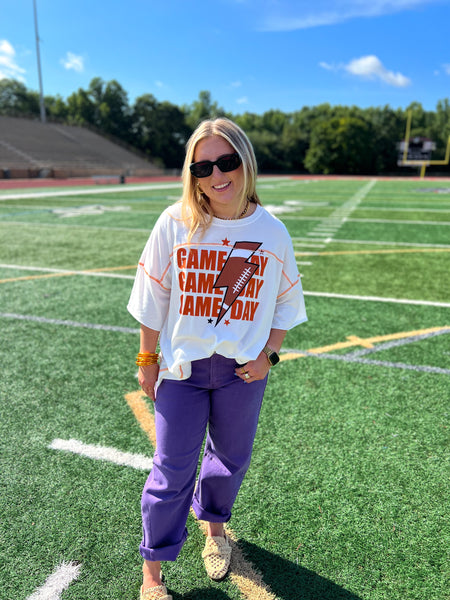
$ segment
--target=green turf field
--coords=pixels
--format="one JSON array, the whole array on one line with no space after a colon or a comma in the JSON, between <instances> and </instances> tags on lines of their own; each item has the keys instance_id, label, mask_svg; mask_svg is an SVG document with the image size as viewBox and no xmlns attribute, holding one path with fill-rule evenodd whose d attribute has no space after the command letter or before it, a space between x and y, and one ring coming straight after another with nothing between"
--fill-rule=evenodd
<instances>
[{"instance_id":1,"label":"green turf field","mask_svg":"<svg viewBox=\"0 0 450 600\"><path fill-rule=\"evenodd\" d=\"M262 200L287 226L293 239L303 283L309 321L288 333L283 350L285 360L272 371L265 398L252 463L239 496L230 525L247 564L260 571L271 596L245 595L232 578L213 584L206 576L200 556L204 537L195 520L189 517L190 536L177 562L165 565L167 585L175 600L277 599L282 600L444 600L450 598L449 452L450 378L450 181L303 180L261 179L258 189ZM180 184L145 186L0 191L0 401L1 405L0 600L26 600L64 563L78 564L79 572L60 597L64 600L136 600L141 580L140 537L140 497L153 449L124 397L138 388L134 360L138 347L137 325L126 310L136 263L159 213L179 197ZM74 452L77 444L104 450L101 460ZM123 452L132 462L118 465L111 461Z\"/></svg>"}]
</instances>

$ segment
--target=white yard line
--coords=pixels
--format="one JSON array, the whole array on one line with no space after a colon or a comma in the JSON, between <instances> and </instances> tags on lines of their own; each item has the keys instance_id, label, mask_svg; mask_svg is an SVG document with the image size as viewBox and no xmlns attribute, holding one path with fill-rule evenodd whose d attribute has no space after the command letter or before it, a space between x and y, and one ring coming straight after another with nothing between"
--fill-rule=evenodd
<instances>
[{"instance_id":1,"label":"white yard line","mask_svg":"<svg viewBox=\"0 0 450 600\"><path fill-rule=\"evenodd\" d=\"M0 201L9 200L20 199L41 198L88 195L97 194L106 194L116 192L130 192L154 190L159 190L175 188L181 188L182 186L181 182L172 182L174 183L135 185L131 185L110 186L106 189L97 187L93 188L84 188L65 190L38 192L23 192L14 194L10 193L6 194L0 194Z\"/></svg>"},{"instance_id":2,"label":"white yard line","mask_svg":"<svg viewBox=\"0 0 450 600\"><path fill-rule=\"evenodd\" d=\"M450 226L450 221L424 221L402 220L375 219L369 218L351 218L347 220L348 222L369 223L395 224L400 225L421 225L419 226L428 225L439 225Z\"/></svg>"},{"instance_id":3,"label":"white yard line","mask_svg":"<svg viewBox=\"0 0 450 600\"><path fill-rule=\"evenodd\" d=\"M401 304L405 304L427 306L450 308L450 303L421 300L405 299L384 297L372 296L368 296L350 295L324 292L304 291L304 295L309 296L324 297L348 300L370 301L375 302L380 302Z\"/></svg>"},{"instance_id":4,"label":"white yard line","mask_svg":"<svg viewBox=\"0 0 450 600\"><path fill-rule=\"evenodd\" d=\"M54 439L48 447L51 449L68 452L96 460L111 462L117 465L130 467L141 470L149 471L152 467L153 463L152 459L141 454L137 454L121 451L111 447L106 447L82 443L81 441L74 439L65 440L61 439Z\"/></svg>"},{"instance_id":5,"label":"white yard line","mask_svg":"<svg viewBox=\"0 0 450 600\"><path fill-rule=\"evenodd\" d=\"M51 223L15 221L1 221L0 225L5 227L14 226L18 226L22 228L27 227L50 228L57 228L82 229L93 230L120 231L132 233L144 233L149 235L151 231L151 227L147 228L138 228L114 227L91 225L82 225L70 223Z\"/></svg>"},{"instance_id":6,"label":"white yard line","mask_svg":"<svg viewBox=\"0 0 450 600\"><path fill-rule=\"evenodd\" d=\"M299 356L324 360L330 360L347 362L391 368L397 368L405 370L410 370L418 372L422 372L447 375L450 375L450 369L432 366L422 365L414 365L406 363L384 361L361 358L351 355L319 354L313 354L306 351L303 352L299 352Z\"/></svg>"},{"instance_id":7,"label":"white yard line","mask_svg":"<svg viewBox=\"0 0 450 600\"><path fill-rule=\"evenodd\" d=\"M132 275L127 275L97 271L81 271L61 269L41 267L31 266L25 266L0 263L0 268L16 270L22 270L36 272L41 272L50 273L71 275L92 276L134 280L136 276Z\"/></svg>"},{"instance_id":8,"label":"white yard line","mask_svg":"<svg viewBox=\"0 0 450 600\"><path fill-rule=\"evenodd\" d=\"M55 571L48 577L44 584L28 597L27 600L59 600L63 591L67 589L72 582L78 578L81 569L81 565L73 562L63 563L57 567Z\"/></svg>"},{"instance_id":9,"label":"white yard line","mask_svg":"<svg viewBox=\"0 0 450 600\"><path fill-rule=\"evenodd\" d=\"M105 331L130 334L137 334L141 330L132 328L107 325L82 322L67 320L54 319L30 315L24 315L13 313L0 313L0 318L4 318L34 322L45 324L66 326L78 328L84 328Z\"/></svg>"},{"instance_id":10,"label":"white yard line","mask_svg":"<svg viewBox=\"0 0 450 600\"><path fill-rule=\"evenodd\" d=\"M421 212L428 213L426 212L434 213L446 213L450 212L450 208L445 209L445 208L441 209L441 208L437 209L425 207L425 206L413 208L395 207L382 207L366 205L364 207L360 207L359 210L378 211L406 212Z\"/></svg>"},{"instance_id":11,"label":"white yard line","mask_svg":"<svg viewBox=\"0 0 450 600\"><path fill-rule=\"evenodd\" d=\"M341 238L331 238L331 242L336 243L348 244L363 245L373 245L410 247L425 248L450 248L450 244L436 244L420 243L398 242L387 241L367 240L339 239ZM304 240L308 242L311 241L310 238L292 238L295 240Z\"/></svg>"},{"instance_id":12,"label":"white yard line","mask_svg":"<svg viewBox=\"0 0 450 600\"><path fill-rule=\"evenodd\" d=\"M315 236L325 235L319 232L325 228L332 227L335 232L348 220L350 216L375 185L377 180L372 179L362 187L350 198L335 210L328 216L320 220L316 227L306 235ZM332 239L329 235L325 241L328 243L332 241Z\"/></svg>"}]
</instances>

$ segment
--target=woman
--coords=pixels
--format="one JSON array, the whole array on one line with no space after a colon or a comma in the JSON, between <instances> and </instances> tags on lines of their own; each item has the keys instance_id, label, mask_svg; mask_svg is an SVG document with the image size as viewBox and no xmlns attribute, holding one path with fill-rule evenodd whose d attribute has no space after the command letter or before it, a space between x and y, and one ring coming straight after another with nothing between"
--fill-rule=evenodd
<instances>
[{"instance_id":1,"label":"woman","mask_svg":"<svg viewBox=\"0 0 450 600\"><path fill-rule=\"evenodd\" d=\"M302 289L291 241L284 225L262 208L255 189L257 168L252 146L243 131L230 120L221 118L201 123L188 141L183 173L183 193L181 201L163 212L153 230L141 257L128 308L141 325L140 350L137 359L140 387L155 403L155 421L157 444L152 471L145 485L142 498L143 539L139 550L144 560L141 600L172 600L161 580L161 561L175 561L187 537L186 522L191 505L198 519L207 521L208 529L205 549L202 554L208 575L215 580L223 579L229 569L231 550L224 527L249 464L262 400L270 368L278 362L278 354L287 330L306 320ZM207 437L197 485L195 479L199 455L206 431ZM162 352L156 354L158 341Z\"/></svg>"}]
</instances>

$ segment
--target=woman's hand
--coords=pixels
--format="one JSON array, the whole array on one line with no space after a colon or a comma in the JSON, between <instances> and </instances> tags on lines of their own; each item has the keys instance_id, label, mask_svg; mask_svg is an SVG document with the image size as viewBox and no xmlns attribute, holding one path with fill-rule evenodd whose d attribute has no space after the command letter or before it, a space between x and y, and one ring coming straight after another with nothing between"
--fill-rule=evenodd
<instances>
[{"instance_id":1,"label":"woman's hand","mask_svg":"<svg viewBox=\"0 0 450 600\"><path fill-rule=\"evenodd\" d=\"M250 361L244 365L237 368L235 372L241 379L247 383L264 379L268 373L270 369L270 365L267 356L264 352L261 352L255 361Z\"/></svg>"},{"instance_id":2,"label":"woman's hand","mask_svg":"<svg viewBox=\"0 0 450 600\"><path fill-rule=\"evenodd\" d=\"M155 401L155 385L158 379L159 371L159 365L157 364L147 366L143 367L139 367L138 376L138 380L139 384L146 395L154 401Z\"/></svg>"}]
</instances>

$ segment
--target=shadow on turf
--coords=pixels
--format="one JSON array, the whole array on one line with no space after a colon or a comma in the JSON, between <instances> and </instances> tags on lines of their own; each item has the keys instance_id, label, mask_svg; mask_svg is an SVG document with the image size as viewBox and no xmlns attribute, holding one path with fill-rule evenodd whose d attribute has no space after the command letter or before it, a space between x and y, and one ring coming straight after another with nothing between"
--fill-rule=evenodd
<instances>
[{"instance_id":1,"label":"shadow on turf","mask_svg":"<svg viewBox=\"0 0 450 600\"><path fill-rule=\"evenodd\" d=\"M263 574L263 580L278 600L362 600L361 598L329 580L299 565L293 563L244 540L239 540L239 546L246 557L259 572ZM230 595L216 588L198 588L186 594L180 595L171 591L174 600L230 600Z\"/></svg>"},{"instance_id":2,"label":"shadow on turf","mask_svg":"<svg viewBox=\"0 0 450 600\"><path fill-rule=\"evenodd\" d=\"M246 557L263 576L263 580L277 598L281 600L361 600L361 598L329 580L316 574L312 571L265 550L245 540L240 540L239 545Z\"/></svg>"}]
</instances>

